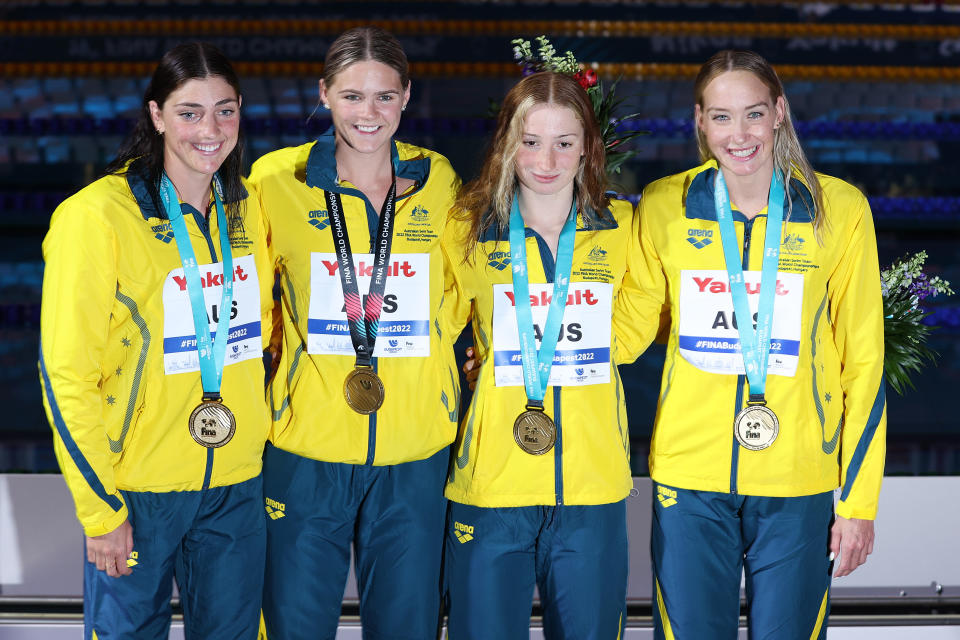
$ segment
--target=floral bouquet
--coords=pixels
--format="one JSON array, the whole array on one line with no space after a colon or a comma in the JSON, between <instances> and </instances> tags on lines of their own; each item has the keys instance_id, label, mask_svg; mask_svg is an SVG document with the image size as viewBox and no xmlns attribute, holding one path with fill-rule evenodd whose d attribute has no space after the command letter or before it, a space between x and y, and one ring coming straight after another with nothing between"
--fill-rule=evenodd
<instances>
[{"instance_id":1,"label":"floral bouquet","mask_svg":"<svg viewBox=\"0 0 960 640\"><path fill-rule=\"evenodd\" d=\"M567 51L562 55L557 55L555 48L544 35L535 38L538 48L535 56L530 42L520 38L512 40L514 57L523 67L524 76L541 71L549 71L572 75L586 91L591 100L592 106L601 130L606 152L606 171L609 176L620 172L620 166L638 152L631 150L624 150L623 144L642 134L642 131L618 131L620 123L639 117L637 113L617 118L613 114L614 110L622 104L623 98L616 98L615 93L619 78L605 91L594 69L586 67L579 63L571 51Z\"/></svg>"},{"instance_id":2,"label":"floral bouquet","mask_svg":"<svg viewBox=\"0 0 960 640\"><path fill-rule=\"evenodd\" d=\"M934 361L937 354L927 346L926 341L934 327L922 322L930 314L920 305L923 301L938 294L953 295L948 282L938 277L929 278L923 269L927 255L924 250L896 261L889 267L881 271L881 286L883 299L885 356L884 363L884 376L897 393L902 394L907 387L914 388L910 375L919 371L929 362Z\"/></svg>"}]
</instances>

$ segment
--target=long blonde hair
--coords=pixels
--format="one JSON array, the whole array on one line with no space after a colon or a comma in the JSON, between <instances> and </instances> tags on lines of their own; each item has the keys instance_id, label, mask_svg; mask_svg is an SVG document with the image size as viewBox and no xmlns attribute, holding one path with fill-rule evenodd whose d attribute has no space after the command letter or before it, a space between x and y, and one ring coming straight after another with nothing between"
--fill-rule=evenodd
<instances>
[{"instance_id":1,"label":"long blonde hair","mask_svg":"<svg viewBox=\"0 0 960 640\"><path fill-rule=\"evenodd\" d=\"M515 158L522 140L525 117L535 105L547 104L570 108L584 129L584 151L574 183L574 196L579 211L589 222L592 215L603 217L610 201L606 193L605 148L590 98L578 82L568 75L551 72L541 72L525 77L508 92L498 115L496 130L485 156L480 175L462 187L454 206L460 216L471 221L468 256L484 232L492 228L504 229L508 227L510 211L517 184Z\"/></svg>"},{"instance_id":2,"label":"long blonde hair","mask_svg":"<svg viewBox=\"0 0 960 640\"><path fill-rule=\"evenodd\" d=\"M822 188L817 177L800 144L792 122L790 110L781 81L772 66L760 54L750 51L723 50L712 56L700 69L694 84L695 102L703 109L703 93L708 84L719 75L731 71L746 71L751 73L769 89L773 103L782 97L784 102L784 120L775 130L773 151L774 169L784 180L788 201L786 220L789 220L794 205L790 196L789 183L794 171L798 172L809 190L813 200L801 199L813 222L814 233L818 241L822 242L822 235L828 223L825 219ZM696 131L699 154L702 162L715 159L709 148L703 131L697 126Z\"/></svg>"}]
</instances>

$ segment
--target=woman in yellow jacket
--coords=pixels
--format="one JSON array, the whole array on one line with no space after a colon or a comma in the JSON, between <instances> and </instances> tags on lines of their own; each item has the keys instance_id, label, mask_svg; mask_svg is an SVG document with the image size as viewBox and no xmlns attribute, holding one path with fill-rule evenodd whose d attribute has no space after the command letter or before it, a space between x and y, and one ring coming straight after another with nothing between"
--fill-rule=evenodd
<instances>
[{"instance_id":1,"label":"woman in yellow jacket","mask_svg":"<svg viewBox=\"0 0 960 640\"><path fill-rule=\"evenodd\" d=\"M751 638L777 640L824 638L833 561L838 557L835 576L844 576L864 562L873 545L873 526L883 469L886 412L883 378L883 317L875 234L867 200L853 185L813 171L799 145L781 83L769 63L753 52L721 51L704 64L695 82L697 137L704 165L654 182L645 189L639 207L641 249L635 271L646 289L660 298L624 320L652 331L662 306L668 309L670 330L650 457L655 496L652 537L656 638L737 638L741 573L745 575Z\"/></svg>"},{"instance_id":2,"label":"woman in yellow jacket","mask_svg":"<svg viewBox=\"0 0 960 640\"><path fill-rule=\"evenodd\" d=\"M638 252L631 205L606 195L604 146L588 95L572 77L554 73L538 73L523 79L507 94L499 115L496 132L479 177L465 186L456 203L463 219L443 239L457 287L458 320L472 319L479 373L476 391L461 427L445 493L449 499L445 570L449 601L449 628L452 639L528 638L532 593L537 584L544 612L546 638L616 639L624 626L628 560L625 499L632 488L629 460L629 436L617 363L633 360L640 350L640 333L624 327L620 336L612 333L613 312L641 295L628 270L628 258Z\"/></svg>"},{"instance_id":3,"label":"woman in yellow jacket","mask_svg":"<svg viewBox=\"0 0 960 640\"><path fill-rule=\"evenodd\" d=\"M225 55L209 44L193 43L176 47L163 56L145 93L139 122L104 176L66 200L55 210L43 247L45 266L41 319L40 370L44 403L54 434L55 451L87 537L84 594L86 638L167 638L172 578L177 577L187 638L256 638L260 605L265 536L260 470L269 421L262 395L264 373L262 354L270 331L260 329L270 318L272 281L258 201L241 178L240 95L238 79Z\"/></svg>"},{"instance_id":4,"label":"woman in yellow jacket","mask_svg":"<svg viewBox=\"0 0 960 640\"><path fill-rule=\"evenodd\" d=\"M259 188L280 285L283 332L278 370L267 392L274 421L264 461L265 495L269 516L264 618L269 640L335 637L352 544L355 550L362 622L366 638L434 638L437 631L445 501L441 493L458 416L459 390L449 331L442 310L445 305L445 268L440 243L459 180L443 155L392 139L411 93L406 58L398 40L381 29L363 26L338 36L327 54L320 96L334 127L311 143L270 153L255 162L250 178Z\"/></svg>"}]
</instances>

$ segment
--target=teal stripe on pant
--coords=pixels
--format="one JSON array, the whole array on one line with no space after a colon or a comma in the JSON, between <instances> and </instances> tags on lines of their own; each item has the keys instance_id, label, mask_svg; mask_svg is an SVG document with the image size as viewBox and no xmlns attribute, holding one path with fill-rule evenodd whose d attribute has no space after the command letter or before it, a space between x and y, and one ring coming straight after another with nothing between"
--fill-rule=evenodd
<instances>
[{"instance_id":1,"label":"teal stripe on pant","mask_svg":"<svg viewBox=\"0 0 960 640\"><path fill-rule=\"evenodd\" d=\"M741 574L745 575L750 640L807 640L826 637L832 564L829 560L830 527L833 521L833 492L799 497L780 498L685 490L654 483L651 547L653 578L655 638L661 640L736 639L738 627Z\"/></svg>"},{"instance_id":2,"label":"teal stripe on pant","mask_svg":"<svg viewBox=\"0 0 960 640\"><path fill-rule=\"evenodd\" d=\"M140 640L167 639L170 627L172 582L176 576L184 613L185 636L188 640L215 638L219 639L256 640L258 631L262 588L265 532L261 477L241 483L199 491L154 493L122 491L133 530L135 561L131 575L112 578L89 562L85 562L84 581L85 639L90 640L95 630L98 640L133 639Z\"/></svg>"},{"instance_id":3,"label":"teal stripe on pant","mask_svg":"<svg viewBox=\"0 0 960 640\"><path fill-rule=\"evenodd\" d=\"M440 574L445 506L443 491L449 456L447 447L424 460L389 466L374 466L320 462L278 449L268 443L264 459L264 493L270 510L263 608L268 640L335 639L349 566L351 542L355 549L363 636L365 640L435 640L438 626L440 601Z\"/></svg>"},{"instance_id":4,"label":"teal stripe on pant","mask_svg":"<svg viewBox=\"0 0 960 640\"><path fill-rule=\"evenodd\" d=\"M528 640L534 584L539 589L543 611L544 636L549 640L616 640L621 637L625 619L628 556L625 500L613 504L580 506L539 506L504 508L484 508L450 502L445 547L445 578L448 594L448 627L451 640Z\"/></svg>"}]
</instances>

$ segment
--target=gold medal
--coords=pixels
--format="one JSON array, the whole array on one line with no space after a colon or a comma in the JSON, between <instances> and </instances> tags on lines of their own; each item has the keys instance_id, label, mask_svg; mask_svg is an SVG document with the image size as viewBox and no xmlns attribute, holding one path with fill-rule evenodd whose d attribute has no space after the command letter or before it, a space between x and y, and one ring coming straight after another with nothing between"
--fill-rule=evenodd
<instances>
[{"instance_id":1,"label":"gold medal","mask_svg":"<svg viewBox=\"0 0 960 640\"><path fill-rule=\"evenodd\" d=\"M228 443L234 435L236 430L236 423L234 415L221 401L205 400L191 412L188 422L188 428L193 439L199 444L207 448L218 448Z\"/></svg>"},{"instance_id":2,"label":"gold medal","mask_svg":"<svg viewBox=\"0 0 960 640\"><path fill-rule=\"evenodd\" d=\"M765 449L773 444L779 434L779 422L774 412L763 404L747 405L736 415L734 423L735 436L740 445L747 449L756 451Z\"/></svg>"},{"instance_id":3,"label":"gold medal","mask_svg":"<svg viewBox=\"0 0 960 640\"><path fill-rule=\"evenodd\" d=\"M378 410L383 404L385 393L383 382L375 372L369 367L357 367L349 373L344 382L344 397L349 407L357 413L368 415Z\"/></svg>"},{"instance_id":4,"label":"gold medal","mask_svg":"<svg viewBox=\"0 0 960 640\"><path fill-rule=\"evenodd\" d=\"M551 418L545 414L542 408L533 409L529 408L519 415L514 424L514 435L517 445L524 451L532 455L541 455L547 453L555 444L557 435L555 424Z\"/></svg>"}]
</instances>

